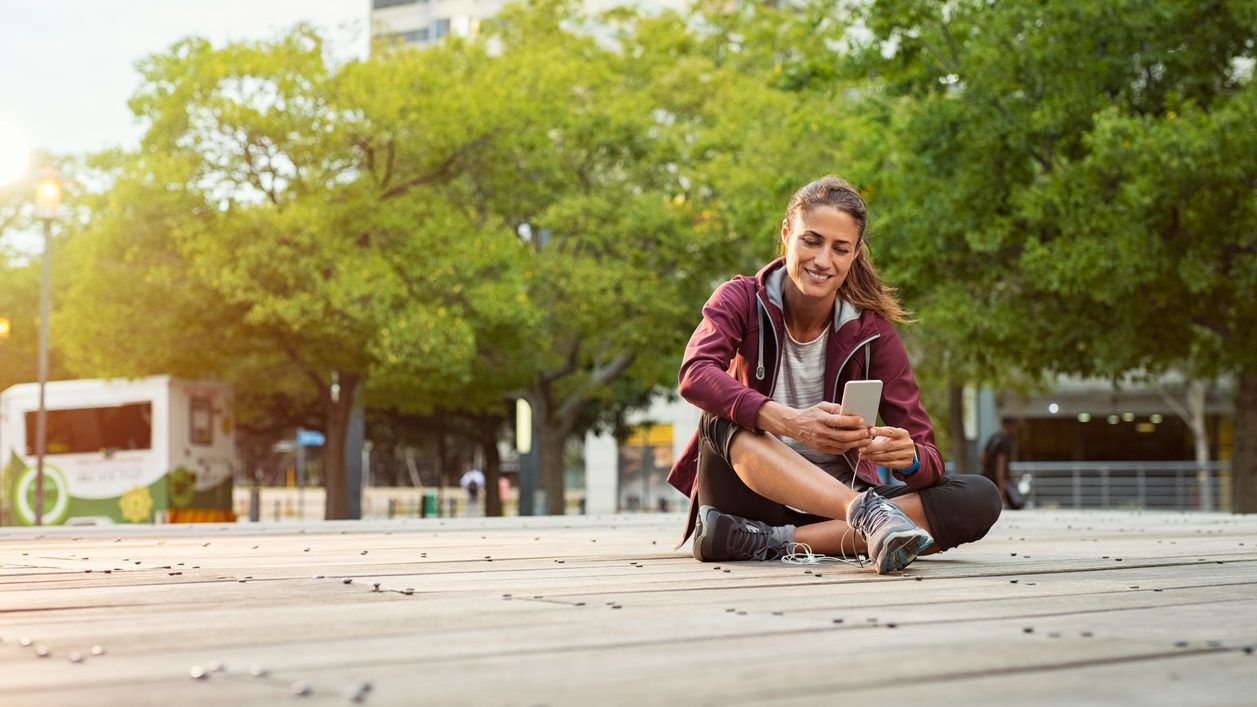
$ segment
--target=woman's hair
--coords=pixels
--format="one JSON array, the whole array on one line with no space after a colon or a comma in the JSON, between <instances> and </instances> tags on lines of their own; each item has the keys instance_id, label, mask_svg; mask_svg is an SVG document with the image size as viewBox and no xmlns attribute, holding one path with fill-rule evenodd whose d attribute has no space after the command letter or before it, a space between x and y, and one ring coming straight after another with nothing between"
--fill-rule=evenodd
<instances>
[{"instance_id":1,"label":"woman's hair","mask_svg":"<svg viewBox=\"0 0 1257 707\"><path fill-rule=\"evenodd\" d=\"M855 220L859 230L856 256L838 292L840 298L864 309L869 309L896 323L910 323L909 313L902 308L895 295L898 290L883 283L873 264L865 235L868 218L866 205L860 195L845 179L829 174L798 189L790 199L785 213L784 222L788 227L800 213L822 206L829 206L849 215ZM785 247L783 242L781 249L783 256Z\"/></svg>"}]
</instances>

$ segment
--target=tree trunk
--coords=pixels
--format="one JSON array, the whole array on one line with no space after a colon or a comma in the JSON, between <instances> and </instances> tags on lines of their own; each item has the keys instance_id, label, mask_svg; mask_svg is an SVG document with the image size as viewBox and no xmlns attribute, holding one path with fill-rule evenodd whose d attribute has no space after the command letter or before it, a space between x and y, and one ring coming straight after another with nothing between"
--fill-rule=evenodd
<instances>
[{"instance_id":1,"label":"tree trunk","mask_svg":"<svg viewBox=\"0 0 1257 707\"><path fill-rule=\"evenodd\" d=\"M1194 446L1194 457L1197 464L1197 480L1200 510L1206 511L1215 510L1210 474L1205 468L1210 460L1209 447L1205 422L1205 407L1208 383L1200 379L1188 377L1184 396L1185 404L1181 403L1172 393L1162 388L1159 392L1163 400L1183 421L1192 433Z\"/></svg>"},{"instance_id":2,"label":"tree trunk","mask_svg":"<svg viewBox=\"0 0 1257 707\"><path fill-rule=\"evenodd\" d=\"M446 458L446 441L445 434L442 430L437 436L435 452L433 458L437 481L436 489L437 493L438 517L444 512L446 502L445 491L448 484Z\"/></svg>"},{"instance_id":3,"label":"tree trunk","mask_svg":"<svg viewBox=\"0 0 1257 707\"><path fill-rule=\"evenodd\" d=\"M484 463L485 487L485 516L503 516L502 500L500 492L501 462L497 442L497 434L501 423L499 417L485 416L485 423L480 427L481 436L479 442L481 449Z\"/></svg>"},{"instance_id":4,"label":"tree trunk","mask_svg":"<svg viewBox=\"0 0 1257 707\"><path fill-rule=\"evenodd\" d=\"M563 515L565 511L565 489L563 457L567 436L559 424L548 423L535 415L534 420L534 450L537 455L537 463L539 487L545 491L546 507L543 512L548 515Z\"/></svg>"},{"instance_id":5,"label":"tree trunk","mask_svg":"<svg viewBox=\"0 0 1257 707\"><path fill-rule=\"evenodd\" d=\"M545 499L544 507L538 507L535 512L547 515L563 515L565 510L565 490L563 468L563 454L571 423L562 419L546 385L535 387L529 399L532 410L532 454L535 460L537 488L543 491Z\"/></svg>"},{"instance_id":6,"label":"tree trunk","mask_svg":"<svg viewBox=\"0 0 1257 707\"><path fill-rule=\"evenodd\" d=\"M964 428L964 385L953 381L948 386L949 409L948 422L949 439L952 455L954 474L972 473L970 466L967 440Z\"/></svg>"},{"instance_id":7,"label":"tree trunk","mask_svg":"<svg viewBox=\"0 0 1257 707\"><path fill-rule=\"evenodd\" d=\"M1198 467L1197 476L1200 504L1200 510L1205 511L1215 510L1210 474L1205 467L1210 460L1208 441L1205 422L1205 409L1207 386L1204 380L1194 379L1188 384L1186 396L1190 416L1189 425L1193 435L1195 458Z\"/></svg>"},{"instance_id":8,"label":"tree trunk","mask_svg":"<svg viewBox=\"0 0 1257 707\"><path fill-rule=\"evenodd\" d=\"M577 367L577 348L572 348L566 365L554 371L543 373L531 388L529 399L532 409L533 431L533 450L536 461L539 486L546 494L546 514L561 515L565 513L565 488L563 455L567 441L572 434L592 392L601 386L607 386L624 374L636 357L633 353L621 353L608 360L597 363L589 373L589 377L564 399L556 399L554 383L573 372Z\"/></svg>"},{"instance_id":9,"label":"tree trunk","mask_svg":"<svg viewBox=\"0 0 1257 707\"><path fill-rule=\"evenodd\" d=\"M1238 385L1235 401L1235 411L1233 435L1234 443L1231 467L1232 491L1232 511L1239 513L1257 513L1257 372L1241 369L1238 378Z\"/></svg>"},{"instance_id":10,"label":"tree trunk","mask_svg":"<svg viewBox=\"0 0 1257 707\"><path fill-rule=\"evenodd\" d=\"M337 371L339 388L335 395L322 391L326 414L325 444L323 450L323 473L326 492L325 520L339 520L348 518L346 502L346 473L345 464L347 431L354 398L361 380L357 374Z\"/></svg>"}]
</instances>

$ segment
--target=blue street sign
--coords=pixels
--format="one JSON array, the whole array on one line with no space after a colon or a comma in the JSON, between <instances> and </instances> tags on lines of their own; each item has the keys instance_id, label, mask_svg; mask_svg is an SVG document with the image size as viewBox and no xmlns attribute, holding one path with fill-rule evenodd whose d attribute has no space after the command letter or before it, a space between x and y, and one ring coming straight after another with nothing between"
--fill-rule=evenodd
<instances>
[{"instance_id":1,"label":"blue street sign","mask_svg":"<svg viewBox=\"0 0 1257 707\"><path fill-rule=\"evenodd\" d=\"M297 433L296 442L299 446L322 446L325 440L324 435L317 431L298 429Z\"/></svg>"}]
</instances>

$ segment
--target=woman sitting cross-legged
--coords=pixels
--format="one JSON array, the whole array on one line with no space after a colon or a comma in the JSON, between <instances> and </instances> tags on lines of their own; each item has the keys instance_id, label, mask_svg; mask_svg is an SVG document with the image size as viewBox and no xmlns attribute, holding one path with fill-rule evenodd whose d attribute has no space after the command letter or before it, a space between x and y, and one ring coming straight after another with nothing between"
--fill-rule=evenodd
<instances>
[{"instance_id":1,"label":"woman sitting cross-legged","mask_svg":"<svg viewBox=\"0 0 1257 707\"><path fill-rule=\"evenodd\" d=\"M803 187L791 198L780 230L782 257L767 264L754 278L739 276L719 286L703 308L703 318L688 343L679 375L680 395L704 411L699 430L669 475L669 482L690 496L694 556L701 561L776 560L798 542L817 552L841 556L868 555L880 574L902 569L922 553L941 551L982 538L1001 514L1001 496L990 481L979 475L947 476L903 346L892 322L906 322L906 314L873 268L866 242L867 211L861 196L840 177L825 177ZM847 381L867 379L883 381L879 413L884 425L843 412L838 402ZM891 470L899 484L882 485L877 466Z\"/></svg>"}]
</instances>

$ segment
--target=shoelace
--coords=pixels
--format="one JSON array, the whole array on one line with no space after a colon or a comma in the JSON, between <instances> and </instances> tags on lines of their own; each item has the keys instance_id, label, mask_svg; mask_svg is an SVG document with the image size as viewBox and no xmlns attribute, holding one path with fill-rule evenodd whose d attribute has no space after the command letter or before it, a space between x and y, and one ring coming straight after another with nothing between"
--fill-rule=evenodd
<instances>
[{"instance_id":1,"label":"shoelace","mask_svg":"<svg viewBox=\"0 0 1257 707\"><path fill-rule=\"evenodd\" d=\"M772 538L770 534L744 523L739 523L732 529L729 543L732 550L739 553L744 553L761 560L766 559Z\"/></svg>"},{"instance_id":2,"label":"shoelace","mask_svg":"<svg viewBox=\"0 0 1257 707\"><path fill-rule=\"evenodd\" d=\"M877 533L881 526L896 521L896 515L887 502L879 497L873 497L866 501L859 513L858 523L860 530L866 538Z\"/></svg>"}]
</instances>

